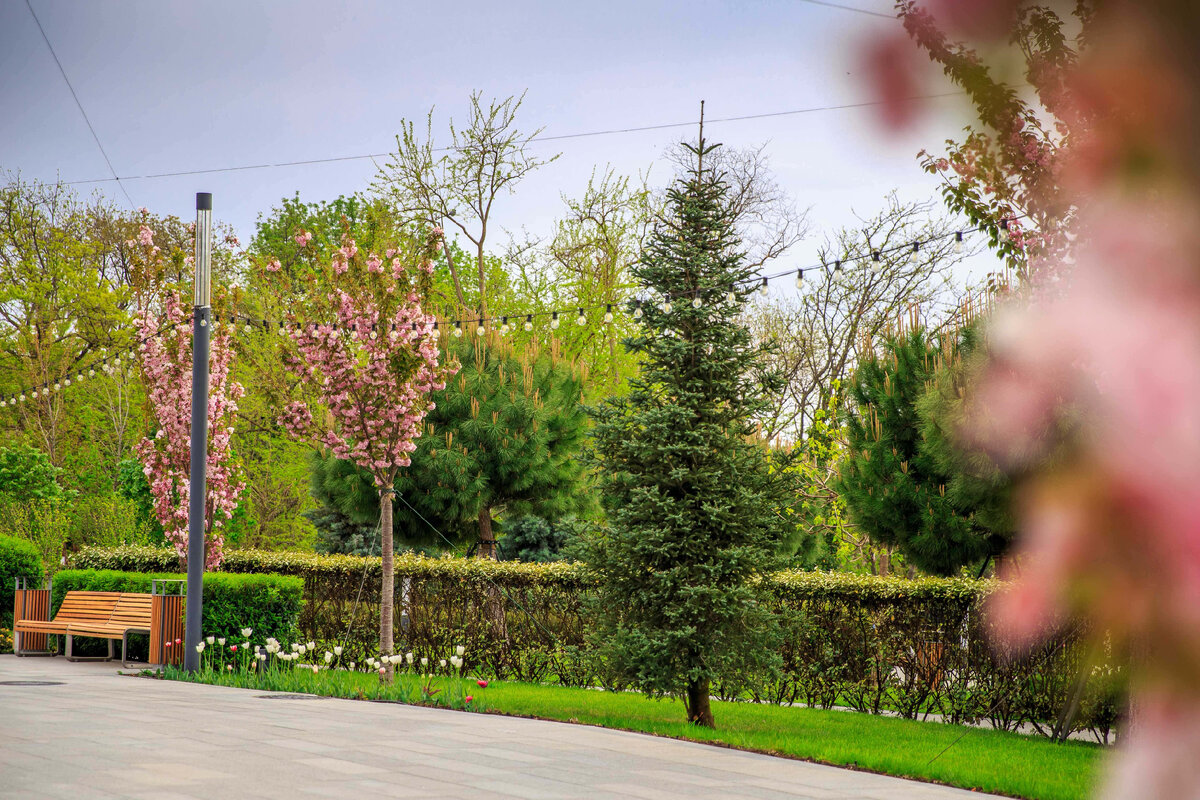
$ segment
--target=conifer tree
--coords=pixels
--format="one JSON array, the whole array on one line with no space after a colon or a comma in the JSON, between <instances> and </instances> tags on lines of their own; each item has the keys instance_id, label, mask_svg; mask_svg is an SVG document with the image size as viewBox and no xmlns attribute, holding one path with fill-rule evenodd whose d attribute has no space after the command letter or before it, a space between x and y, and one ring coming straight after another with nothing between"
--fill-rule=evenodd
<instances>
[{"instance_id":1,"label":"conifer tree","mask_svg":"<svg viewBox=\"0 0 1200 800\"><path fill-rule=\"evenodd\" d=\"M762 597L757 576L775 567L779 543L789 525L779 510L792 502L782 470L771 471L766 445L756 440L755 416L763 409L764 384L775 381L764 367L763 352L738 317L754 284L733 226L726 185L712 167L715 146L704 142L702 126L698 144L689 147L696 165L668 191L666 208L631 274L641 283L642 327L624 343L643 365L626 396L613 398L595 410L594 451L610 528L588 547L587 558L601 585L594 603L598 647L616 672L648 695L682 697L689 723L714 727L709 698L714 681L730 682L752 672L775 668L778 629Z\"/></svg>"},{"instance_id":2,"label":"conifer tree","mask_svg":"<svg viewBox=\"0 0 1200 800\"><path fill-rule=\"evenodd\" d=\"M582 378L567 362L532 348L516 350L499 337L480 338L473 333L448 340L446 357L454 357L461 366L458 374L430 396L434 406L425 419L423 435L417 439L410 466L396 477L397 504L394 517L394 535L404 546L418 548L477 542L480 557L496 558L494 518L500 514L513 518L532 513L554 521L573 514L584 514L592 505L585 482L584 465L579 456L588 420L581 406ZM314 459L314 494L324 506L358 524L373 523L371 478L367 471L325 454Z\"/></svg>"},{"instance_id":3,"label":"conifer tree","mask_svg":"<svg viewBox=\"0 0 1200 800\"><path fill-rule=\"evenodd\" d=\"M919 402L935 388L951 343L932 339L918 326L887 338L881 354L867 358L858 367L849 385L853 406L847 417L847 454L836 486L848 509L851 520L877 542L896 547L916 568L939 575L952 575L1001 552L1008 544L1008 531L993 529L1007 501L1006 485L998 474L987 481L972 479L944 451L954 445L939 437L935 451L923 433L941 430L919 414Z\"/></svg>"}]
</instances>

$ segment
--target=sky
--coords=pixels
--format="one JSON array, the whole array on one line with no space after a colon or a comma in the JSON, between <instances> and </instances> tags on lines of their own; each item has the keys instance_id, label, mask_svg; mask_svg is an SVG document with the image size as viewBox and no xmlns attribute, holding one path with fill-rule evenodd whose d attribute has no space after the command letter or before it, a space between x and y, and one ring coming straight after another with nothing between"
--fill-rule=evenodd
<instances>
[{"instance_id":1,"label":"sky","mask_svg":"<svg viewBox=\"0 0 1200 800\"><path fill-rule=\"evenodd\" d=\"M605 3L460 1L452 5L375 0L268 2L207 2L29 0L119 177L389 152L403 119L421 122L433 107L435 144L446 142L448 118L464 119L471 91L499 98L528 91L517 125L549 136L693 121L703 98L708 119L860 103L876 99L861 68L865 43L899 25L898 21L799 0L610 0ZM955 97L926 101L919 124L901 133L884 129L874 109L841 109L706 125L712 139L741 148L763 144L778 182L809 215L812 234L777 266L779 270L811 264L824 234L882 209L885 194L894 190L902 200L938 200L936 179L922 172L915 155L959 134L968 117L965 101ZM24 0L0 0L0 167L29 179L76 181L112 176ZM325 164L122 181L128 200L114 182L77 184L80 194L99 192L115 201L192 219L196 191L212 192L214 213L248 243L257 218L290 195L314 202L368 189L377 167L368 159ZM584 137L532 145L540 155L562 154L501 199L494 218L506 230L545 236L564 207L562 195L580 196L593 170L648 175L659 186L672 177L662 151L694 131L694 127ZM858 9L890 14L890 0L844 0ZM932 94L953 90L931 66L924 90ZM972 274L995 268L990 256L966 266Z\"/></svg>"}]
</instances>

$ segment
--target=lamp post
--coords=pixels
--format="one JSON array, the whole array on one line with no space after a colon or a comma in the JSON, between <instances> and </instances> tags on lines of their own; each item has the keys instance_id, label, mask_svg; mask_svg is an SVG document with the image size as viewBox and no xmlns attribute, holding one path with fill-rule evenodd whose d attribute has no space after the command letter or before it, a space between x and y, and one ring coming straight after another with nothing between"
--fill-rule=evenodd
<instances>
[{"instance_id":1,"label":"lamp post","mask_svg":"<svg viewBox=\"0 0 1200 800\"><path fill-rule=\"evenodd\" d=\"M192 411L190 438L189 522L184 667L189 673L198 670L200 655L195 649L202 637L202 614L203 576L205 565L205 529L206 481L211 310L210 282L212 239L212 197L210 193L196 193L194 311L193 328Z\"/></svg>"}]
</instances>

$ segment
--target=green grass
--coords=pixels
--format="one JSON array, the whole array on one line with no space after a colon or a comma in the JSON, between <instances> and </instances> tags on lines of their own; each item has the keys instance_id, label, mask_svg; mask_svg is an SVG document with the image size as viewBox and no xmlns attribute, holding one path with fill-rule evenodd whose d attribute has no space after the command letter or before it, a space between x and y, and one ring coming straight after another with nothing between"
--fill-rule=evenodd
<instances>
[{"instance_id":1,"label":"green grass","mask_svg":"<svg viewBox=\"0 0 1200 800\"><path fill-rule=\"evenodd\" d=\"M433 683L443 690L429 699L421 693L421 680L400 674L392 686L382 688L374 675L334 671L283 670L258 679L238 673L211 673L197 677L171 670L167 677L228 685L356 698L416 702L431 699L435 705L590 724L701 742L714 742L739 748L952 785L959 787L1038 800L1081 800L1089 795L1104 748L1081 742L1053 743L1043 738L929 722L920 722L848 712L713 701L717 730L709 730L685 724L682 704L672 700L651 700L640 695L527 684L494 682L482 690L472 682L440 678ZM463 703L466 695L475 696L470 704Z\"/></svg>"}]
</instances>

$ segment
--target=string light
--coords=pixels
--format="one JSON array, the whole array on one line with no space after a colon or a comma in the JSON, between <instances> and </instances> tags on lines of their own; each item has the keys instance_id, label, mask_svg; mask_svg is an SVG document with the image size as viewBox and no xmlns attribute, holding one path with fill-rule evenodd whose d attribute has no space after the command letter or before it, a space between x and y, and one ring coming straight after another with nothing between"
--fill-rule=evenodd
<instances>
[{"instance_id":1,"label":"string light","mask_svg":"<svg viewBox=\"0 0 1200 800\"><path fill-rule=\"evenodd\" d=\"M769 297L769 279L794 274L797 288L802 289L805 271L819 267L827 269L825 265L814 266L766 276L748 278L726 285L725 298L730 304L739 302L739 287L757 281L760 294L764 297ZM122 356L117 354L109 356L106 347L98 350L104 357L87 368L87 377L95 377L98 370L105 374L115 374L114 367L122 366ZM255 319L230 313L225 320L237 329L242 322L247 333L260 323L265 332L270 332L270 321ZM66 377L61 382L47 383L31 391L29 397L36 400L71 384L71 377ZM954 237L954 253L961 254L964 250L965 234L986 230L982 226L942 235L933 239ZM486 331L486 323L494 319L503 322L499 329L502 335L515 329L508 316L477 320L476 333L482 337ZM888 252L910 250L909 259L913 262L918 261L922 241L918 240L904 245L887 248ZM1011 222L1018 218L1004 218L998 219L999 237L1001 241L1011 241ZM709 287L701 287L691 292L693 308L702 308L704 303L703 294ZM874 274L881 269L882 250L872 250L870 267ZM634 297L631 301L633 318L638 321L644 317L642 302ZM673 307L669 294L664 294L658 308L669 314ZM834 261L833 278L839 280L845 276L841 259ZM214 330L220 325L220 314L213 314L210 319L201 317L201 326L207 326L210 320ZM587 307L577 307L577 323L582 326L587 323ZM8 397L6 407L26 402L26 394ZM604 323L613 322L613 303L605 304ZM551 329L557 329L561 321L559 310L551 313ZM527 331L533 331L533 314L526 314L523 327ZM277 323L279 335L289 335L288 323L282 320ZM435 319L430 332L435 340L440 337L439 323ZM462 337L462 321L455 320L454 337ZM330 339L339 336L338 325L330 325ZM74 382L82 382L86 374L81 371L74 376ZM376 338L377 325L372 324L370 337ZM321 328L314 323L311 327L314 334ZM394 335L399 325L390 323ZM417 323L410 323L412 330L417 333ZM349 328L353 336L359 332L355 329ZM303 327L296 327L295 331L302 331Z\"/></svg>"}]
</instances>

